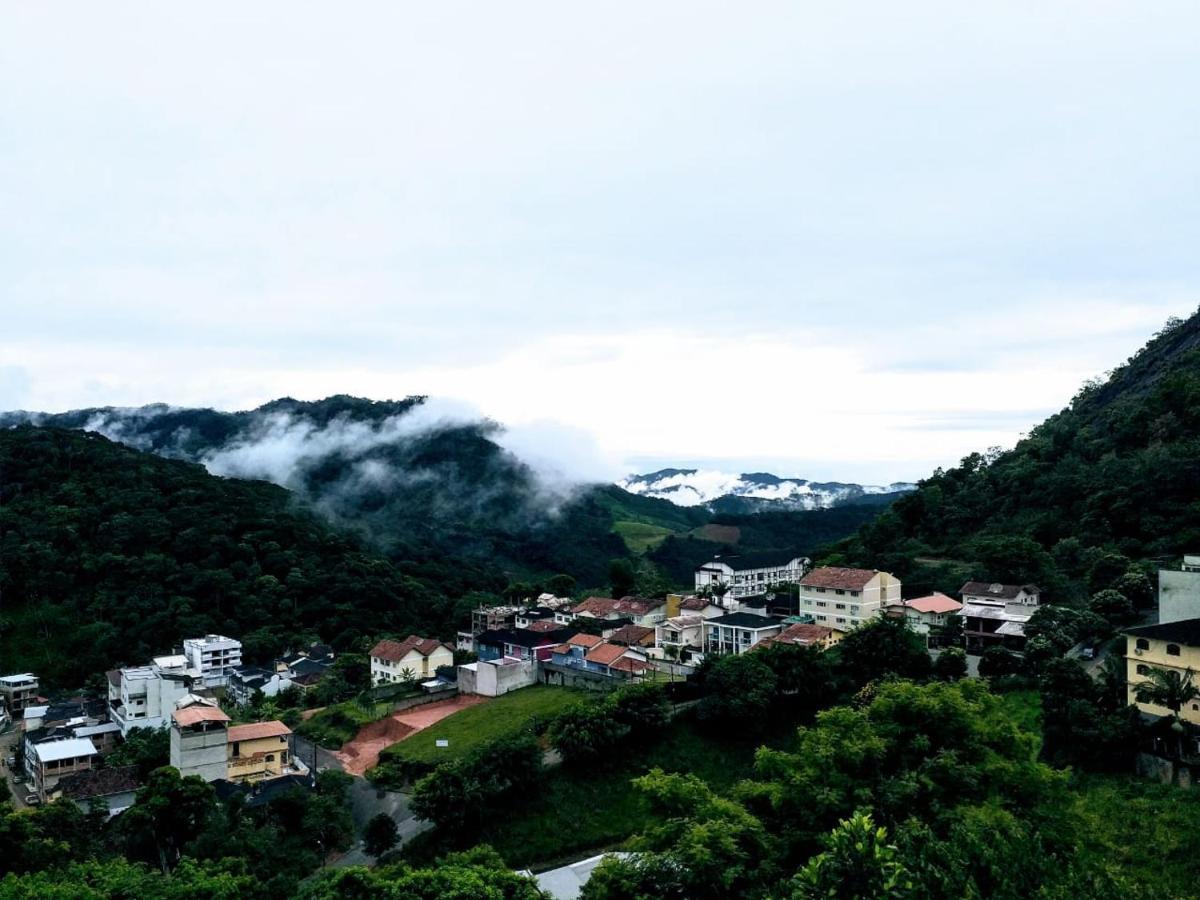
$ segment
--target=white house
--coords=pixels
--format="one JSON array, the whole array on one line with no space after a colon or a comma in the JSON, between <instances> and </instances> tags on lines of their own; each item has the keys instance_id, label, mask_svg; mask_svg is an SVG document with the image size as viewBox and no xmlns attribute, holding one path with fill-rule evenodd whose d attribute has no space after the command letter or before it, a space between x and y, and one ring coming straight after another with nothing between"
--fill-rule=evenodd
<instances>
[{"instance_id":1,"label":"white house","mask_svg":"<svg viewBox=\"0 0 1200 900\"><path fill-rule=\"evenodd\" d=\"M231 673L242 665L242 645L240 641L221 635L209 634L199 638L185 639L183 643L184 654L187 658L189 666L198 671L205 687L225 686Z\"/></svg>"},{"instance_id":2,"label":"white house","mask_svg":"<svg viewBox=\"0 0 1200 900\"><path fill-rule=\"evenodd\" d=\"M731 608L747 597L762 595L779 586L798 583L811 563L809 559L801 557L790 557L767 553L755 553L735 556L719 557L701 566L695 571L694 584L697 593L710 593L721 601L724 606Z\"/></svg>"},{"instance_id":3,"label":"white house","mask_svg":"<svg viewBox=\"0 0 1200 900\"><path fill-rule=\"evenodd\" d=\"M688 652L702 650L704 640L703 627L706 618L697 614L673 617L656 625L655 646L667 659L680 660Z\"/></svg>"},{"instance_id":4,"label":"white house","mask_svg":"<svg viewBox=\"0 0 1200 900\"><path fill-rule=\"evenodd\" d=\"M148 666L132 667L108 672L108 694L110 719L120 725L122 736L126 737L131 729L139 727L158 728L167 723L177 700L190 693L196 671L180 666L162 666L156 663ZM160 661L182 660L183 657L159 657Z\"/></svg>"},{"instance_id":5,"label":"white house","mask_svg":"<svg viewBox=\"0 0 1200 900\"><path fill-rule=\"evenodd\" d=\"M935 592L929 596L902 601L900 605L889 606L889 612L893 611L903 616L911 628L918 633L928 637L931 629L943 626L948 616L958 614L963 610L963 604L940 592Z\"/></svg>"},{"instance_id":6,"label":"white house","mask_svg":"<svg viewBox=\"0 0 1200 900\"><path fill-rule=\"evenodd\" d=\"M838 567L821 567L808 572L799 582L799 612L813 616L817 623L844 632L881 615L884 607L901 600L901 581L889 573L872 570Z\"/></svg>"},{"instance_id":7,"label":"white house","mask_svg":"<svg viewBox=\"0 0 1200 900\"><path fill-rule=\"evenodd\" d=\"M763 640L780 634L785 626L779 619L746 612L736 612L702 621L705 653L722 654L732 653L739 654L746 652Z\"/></svg>"},{"instance_id":8,"label":"white house","mask_svg":"<svg viewBox=\"0 0 1200 900\"><path fill-rule=\"evenodd\" d=\"M403 641L381 640L370 651L371 678L374 685L404 681L409 672L414 679L424 679L433 677L439 667L454 665L454 651L450 646L436 640L411 635Z\"/></svg>"},{"instance_id":9,"label":"white house","mask_svg":"<svg viewBox=\"0 0 1200 900\"><path fill-rule=\"evenodd\" d=\"M1041 589L1035 584L1015 585L971 581L964 584L960 590L963 603L968 604L984 601L1001 601L1007 606L1037 607L1040 602Z\"/></svg>"}]
</instances>

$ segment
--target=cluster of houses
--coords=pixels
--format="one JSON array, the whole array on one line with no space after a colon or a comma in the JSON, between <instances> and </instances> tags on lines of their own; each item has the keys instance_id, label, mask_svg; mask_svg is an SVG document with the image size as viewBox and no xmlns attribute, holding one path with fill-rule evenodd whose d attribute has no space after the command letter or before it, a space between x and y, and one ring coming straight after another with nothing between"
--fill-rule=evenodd
<instances>
[{"instance_id":1,"label":"cluster of houses","mask_svg":"<svg viewBox=\"0 0 1200 900\"><path fill-rule=\"evenodd\" d=\"M309 770L291 755L289 729L278 721L229 726L229 717L218 708L218 693L236 705L247 705L259 692L269 697L290 686L304 692L318 682L334 662L333 650L321 644L276 659L270 669L242 665L242 642L224 635L212 634L184 640L178 652L156 657L147 664L116 669L106 673L107 697L98 700L79 697L52 704L39 695L39 681L33 673L0 676L0 707L22 727L13 777L26 785L25 802L30 806L66 797L86 809L97 801L106 804L112 816L130 806L138 786L137 767L106 766L102 760L137 728L170 728L170 762L185 774L197 774L227 790L272 779L307 779Z\"/></svg>"}]
</instances>

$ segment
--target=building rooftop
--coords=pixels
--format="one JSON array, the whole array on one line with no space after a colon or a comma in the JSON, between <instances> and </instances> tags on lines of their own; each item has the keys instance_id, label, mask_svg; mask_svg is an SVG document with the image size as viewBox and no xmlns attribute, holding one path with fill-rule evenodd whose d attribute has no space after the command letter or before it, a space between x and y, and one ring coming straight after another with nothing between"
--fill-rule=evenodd
<instances>
[{"instance_id":1,"label":"building rooftop","mask_svg":"<svg viewBox=\"0 0 1200 900\"><path fill-rule=\"evenodd\" d=\"M60 780L54 790L69 799L81 800L134 791L139 787L138 767L136 765L115 768L93 769L68 775Z\"/></svg>"},{"instance_id":2,"label":"building rooftop","mask_svg":"<svg viewBox=\"0 0 1200 900\"><path fill-rule=\"evenodd\" d=\"M176 710L172 713L172 720L182 727L192 726L204 722L230 722L230 717L218 708L204 704L199 704Z\"/></svg>"},{"instance_id":3,"label":"building rooftop","mask_svg":"<svg viewBox=\"0 0 1200 900\"><path fill-rule=\"evenodd\" d=\"M630 624L617 629L607 639L613 643L626 645L630 646L643 643L648 638L652 638L655 633L655 628Z\"/></svg>"},{"instance_id":4,"label":"building rooftop","mask_svg":"<svg viewBox=\"0 0 1200 900\"><path fill-rule=\"evenodd\" d=\"M561 627L550 631L536 631L528 629L501 629L491 630L483 633L477 638L478 643L490 646L502 646L506 644L527 648L538 648L561 643L574 633L571 628Z\"/></svg>"},{"instance_id":5,"label":"building rooftop","mask_svg":"<svg viewBox=\"0 0 1200 900\"><path fill-rule=\"evenodd\" d=\"M273 737L280 737L292 734L290 729L281 722L272 720L264 722L233 726L228 729L228 741L232 743L240 741L251 740Z\"/></svg>"},{"instance_id":6,"label":"building rooftop","mask_svg":"<svg viewBox=\"0 0 1200 900\"><path fill-rule=\"evenodd\" d=\"M963 604L946 595L938 592L927 596L906 601L902 605L922 613L940 614L957 612L963 608Z\"/></svg>"},{"instance_id":7,"label":"building rooftop","mask_svg":"<svg viewBox=\"0 0 1200 900\"><path fill-rule=\"evenodd\" d=\"M1023 591L1032 594L1040 594L1041 590L1036 584L1015 585L974 581L969 581L962 586L959 593L963 595L975 596L1003 600L1013 600Z\"/></svg>"},{"instance_id":8,"label":"building rooftop","mask_svg":"<svg viewBox=\"0 0 1200 900\"><path fill-rule=\"evenodd\" d=\"M832 637L833 629L820 625L804 623L795 623L787 626L779 635L763 639L756 647L760 647L775 644L806 646L817 644Z\"/></svg>"},{"instance_id":9,"label":"building rooftop","mask_svg":"<svg viewBox=\"0 0 1200 900\"><path fill-rule=\"evenodd\" d=\"M33 745L33 752L41 762L50 762L83 757L96 756L97 752L90 740L83 738L68 738L60 740L49 741Z\"/></svg>"},{"instance_id":10,"label":"building rooftop","mask_svg":"<svg viewBox=\"0 0 1200 900\"><path fill-rule=\"evenodd\" d=\"M762 629L781 626L781 622L777 619L753 613L741 612L733 612L725 615L707 619L705 624L752 629Z\"/></svg>"},{"instance_id":11,"label":"building rooftop","mask_svg":"<svg viewBox=\"0 0 1200 900\"><path fill-rule=\"evenodd\" d=\"M1135 627L1127 629L1122 633L1131 636L1168 641L1191 646L1200 646L1200 619L1187 619L1180 621Z\"/></svg>"},{"instance_id":12,"label":"building rooftop","mask_svg":"<svg viewBox=\"0 0 1200 900\"><path fill-rule=\"evenodd\" d=\"M16 674L4 676L0 676L0 684L11 686L23 686L31 682L37 682L37 676L31 673Z\"/></svg>"},{"instance_id":13,"label":"building rooftop","mask_svg":"<svg viewBox=\"0 0 1200 900\"><path fill-rule=\"evenodd\" d=\"M586 653L585 658L587 661L600 665L611 665L619 659L626 653L628 648L611 644L604 643L594 647Z\"/></svg>"},{"instance_id":14,"label":"building rooftop","mask_svg":"<svg viewBox=\"0 0 1200 900\"><path fill-rule=\"evenodd\" d=\"M802 586L854 590L862 590L879 572L875 570L840 567L821 567L813 570L804 576L799 582Z\"/></svg>"},{"instance_id":15,"label":"building rooftop","mask_svg":"<svg viewBox=\"0 0 1200 900\"><path fill-rule=\"evenodd\" d=\"M595 635L584 633L578 633L571 636L566 642L568 645L577 646L588 648L596 646L603 643L603 638Z\"/></svg>"},{"instance_id":16,"label":"building rooftop","mask_svg":"<svg viewBox=\"0 0 1200 900\"><path fill-rule=\"evenodd\" d=\"M393 662L400 662L410 653L415 651L421 655L427 657L440 648L453 649L435 639L425 638L415 635L411 635L403 641L385 640L379 641L371 650L369 655Z\"/></svg>"},{"instance_id":17,"label":"building rooftop","mask_svg":"<svg viewBox=\"0 0 1200 900\"><path fill-rule=\"evenodd\" d=\"M724 565L736 572L785 567L794 562L804 562L804 557L792 552L772 551L761 551L756 552L717 557L698 567L697 571L711 570L715 566Z\"/></svg>"}]
</instances>

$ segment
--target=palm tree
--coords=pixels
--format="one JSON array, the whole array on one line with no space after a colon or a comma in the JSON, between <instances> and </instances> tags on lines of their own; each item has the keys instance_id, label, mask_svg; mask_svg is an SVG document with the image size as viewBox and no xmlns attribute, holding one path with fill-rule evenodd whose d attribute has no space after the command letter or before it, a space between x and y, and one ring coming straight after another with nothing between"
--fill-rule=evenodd
<instances>
[{"instance_id":1,"label":"palm tree","mask_svg":"<svg viewBox=\"0 0 1200 900\"><path fill-rule=\"evenodd\" d=\"M1148 680L1138 684L1135 689L1135 694L1138 701L1168 708L1178 722L1180 711L1184 705L1200 697L1200 690L1194 683L1195 672L1190 669L1183 673L1151 666L1146 673Z\"/></svg>"}]
</instances>

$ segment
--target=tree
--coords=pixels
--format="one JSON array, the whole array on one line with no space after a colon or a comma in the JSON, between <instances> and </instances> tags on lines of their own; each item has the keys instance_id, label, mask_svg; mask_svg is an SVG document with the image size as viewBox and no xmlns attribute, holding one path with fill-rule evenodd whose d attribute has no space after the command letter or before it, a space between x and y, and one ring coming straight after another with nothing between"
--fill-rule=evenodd
<instances>
[{"instance_id":1,"label":"tree","mask_svg":"<svg viewBox=\"0 0 1200 900\"><path fill-rule=\"evenodd\" d=\"M631 736L644 737L656 734L668 724L671 713L671 703L660 685L649 683L636 683L621 688L609 695L608 702L611 707L613 716L617 721L628 728Z\"/></svg>"},{"instance_id":2,"label":"tree","mask_svg":"<svg viewBox=\"0 0 1200 900\"><path fill-rule=\"evenodd\" d=\"M892 900L912 896L915 885L913 875L905 866L896 847L888 842L887 828L876 825L868 811L858 811L848 819L842 820L826 839L827 850L812 858L794 877L791 883L793 900L833 900L838 897L850 900Z\"/></svg>"},{"instance_id":3,"label":"tree","mask_svg":"<svg viewBox=\"0 0 1200 900\"><path fill-rule=\"evenodd\" d=\"M168 766L152 771L145 784L138 789L135 804L120 817L119 826L136 850L143 847L142 856L155 860L165 874L178 865L187 843L199 835L216 809L214 789L197 776L181 777L178 770ZM153 850L153 855L146 854L146 850Z\"/></svg>"},{"instance_id":4,"label":"tree","mask_svg":"<svg viewBox=\"0 0 1200 900\"><path fill-rule=\"evenodd\" d=\"M558 597L571 597L576 587L576 580L573 576L566 574L556 574L547 580L546 585L547 591Z\"/></svg>"},{"instance_id":5,"label":"tree","mask_svg":"<svg viewBox=\"0 0 1200 900\"><path fill-rule=\"evenodd\" d=\"M704 674L702 687L706 691L697 708L697 717L702 721L718 727L758 730L764 725L766 713L777 694L777 679L770 667L755 652L738 655L727 655L716 659Z\"/></svg>"},{"instance_id":6,"label":"tree","mask_svg":"<svg viewBox=\"0 0 1200 900\"><path fill-rule=\"evenodd\" d=\"M633 564L628 558L618 558L611 561L608 568L611 593L614 598L620 598L631 594L636 584L637 574Z\"/></svg>"},{"instance_id":7,"label":"tree","mask_svg":"<svg viewBox=\"0 0 1200 900\"><path fill-rule=\"evenodd\" d=\"M549 730L549 742L562 756L566 764L585 764L600 761L612 753L629 733L630 727L616 718L609 704L581 704L565 710L556 717Z\"/></svg>"},{"instance_id":8,"label":"tree","mask_svg":"<svg viewBox=\"0 0 1200 900\"><path fill-rule=\"evenodd\" d=\"M1183 706L1200 697L1200 690L1194 683L1194 672L1190 668L1184 673L1152 666L1146 674L1148 680L1137 684L1135 688L1135 695L1138 701L1169 709L1175 719L1179 720L1179 713Z\"/></svg>"},{"instance_id":9,"label":"tree","mask_svg":"<svg viewBox=\"0 0 1200 900\"><path fill-rule=\"evenodd\" d=\"M1152 606L1155 599L1154 587L1146 573L1137 568L1131 568L1112 584L1112 588L1127 597L1135 608L1142 609Z\"/></svg>"},{"instance_id":10,"label":"tree","mask_svg":"<svg viewBox=\"0 0 1200 900\"><path fill-rule=\"evenodd\" d=\"M836 648L842 669L849 678L859 685L891 675L918 680L926 679L932 671L932 664L924 639L913 631L903 619L887 617L871 621L849 632Z\"/></svg>"},{"instance_id":11,"label":"tree","mask_svg":"<svg viewBox=\"0 0 1200 900\"><path fill-rule=\"evenodd\" d=\"M1112 625L1117 627L1128 624L1137 618L1133 604L1124 594L1117 590L1107 589L1094 594L1089 603L1090 611L1103 618Z\"/></svg>"},{"instance_id":12,"label":"tree","mask_svg":"<svg viewBox=\"0 0 1200 900\"><path fill-rule=\"evenodd\" d=\"M966 676L968 672L968 666L965 652L959 647L949 647L942 650L934 663L933 670L935 677L945 681L954 681Z\"/></svg>"},{"instance_id":13,"label":"tree","mask_svg":"<svg viewBox=\"0 0 1200 900\"><path fill-rule=\"evenodd\" d=\"M1023 662L1020 655L1004 647L994 646L988 648L981 656L978 668L980 676L986 678L997 678L1020 674L1023 668Z\"/></svg>"},{"instance_id":14,"label":"tree","mask_svg":"<svg viewBox=\"0 0 1200 900\"><path fill-rule=\"evenodd\" d=\"M391 816L382 812L375 816L368 822L363 834L364 849L369 855L378 858L398 844L399 837L397 825Z\"/></svg>"}]
</instances>

